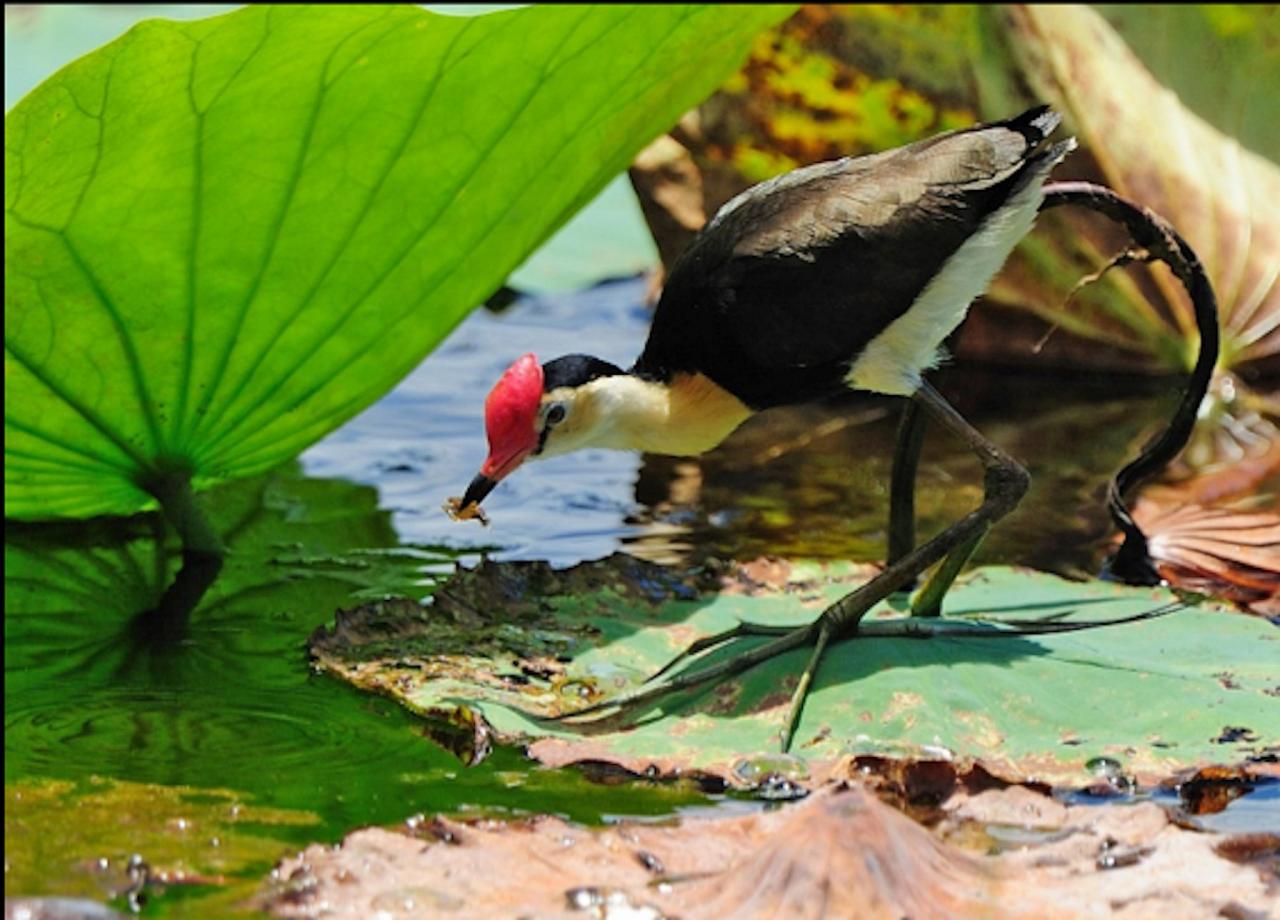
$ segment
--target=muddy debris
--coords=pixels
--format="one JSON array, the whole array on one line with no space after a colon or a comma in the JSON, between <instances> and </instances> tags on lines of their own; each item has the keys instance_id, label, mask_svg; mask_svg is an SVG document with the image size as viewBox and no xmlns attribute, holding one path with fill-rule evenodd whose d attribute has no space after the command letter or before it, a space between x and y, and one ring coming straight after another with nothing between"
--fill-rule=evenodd
<instances>
[{"instance_id":1,"label":"muddy debris","mask_svg":"<svg viewBox=\"0 0 1280 920\"><path fill-rule=\"evenodd\" d=\"M1191 815L1215 814L1222 811L1233 801L1250 792L1254 781L1243 767L1230 767L1214 766L1201 769L1190 778L1179 785L1177 791L1183 808Z\"/></svg>"}]
</instances>

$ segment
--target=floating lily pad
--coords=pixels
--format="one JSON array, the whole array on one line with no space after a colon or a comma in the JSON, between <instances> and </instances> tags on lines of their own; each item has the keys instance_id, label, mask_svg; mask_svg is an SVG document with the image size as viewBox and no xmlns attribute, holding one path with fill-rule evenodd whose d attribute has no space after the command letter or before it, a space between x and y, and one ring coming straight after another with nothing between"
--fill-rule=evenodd
<instances>
[{"instance_id":1,"label":"floating lily pad","mask_svg":"<svg viewBox=\"0 0 1280 920\"><path fill-rule=\"evenodd\" d=\"M312 636L311 651L320 664L360 686L390 695L421 714L482 720L504 739L531 741L533 755L552 763L601 758L634 767L699 768L726 773L740 760L773 755L808 650L788 653L711 689L675 695L636 715L634 724L572 725L542 720L632 690L692 640L745 623L801 624L868 576L868 566L774 562L734 570L711 592L707 572L676 572L617 555L560 572L540 563L492 564L459 575L436 594L432 607L404 601L374 604L338 614L336 626ZM1083 781L1085 761L1106 755L1139 777L1164 776L1191 765L1242 759L1280 741L1280 632L1272 624L1205 604L1149 621L1055 636L909 639L863 638L834 645L823 661L795 736L793 761L800 767L857 752L901 752L933 747L980 759L1005 775ZM1132 615L1176 601L1171 591L1077 582L1015 568L991 567L972 571L949 596L947 616L1003 620L1049 618L1087 621ZM868 624L902 616L887 605L870 614ZM1247 727L1249 735L1223 733L1228 726ZM733 650L716 650L708 660L720 660Z\"/></svg>"}]
</instances>

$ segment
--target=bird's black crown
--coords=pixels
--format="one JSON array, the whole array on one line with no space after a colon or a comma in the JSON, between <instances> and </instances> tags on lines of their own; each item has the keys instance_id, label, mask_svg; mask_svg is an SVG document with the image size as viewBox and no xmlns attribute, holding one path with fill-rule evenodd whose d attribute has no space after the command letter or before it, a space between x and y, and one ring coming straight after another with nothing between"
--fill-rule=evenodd
<instances>
[{"instance_id":1,"label":"bird's black crown","mask_svg":"<svg viewBox=\"0 0 1280 920\"><path fill-rule=\"evenodd\" d=\"M623 374L621 369L610 363L588 355L572 354L559 357L543 364L544 384L544 393L565 386L576 387L598 378Z\"/></svg>"}]
</instances>

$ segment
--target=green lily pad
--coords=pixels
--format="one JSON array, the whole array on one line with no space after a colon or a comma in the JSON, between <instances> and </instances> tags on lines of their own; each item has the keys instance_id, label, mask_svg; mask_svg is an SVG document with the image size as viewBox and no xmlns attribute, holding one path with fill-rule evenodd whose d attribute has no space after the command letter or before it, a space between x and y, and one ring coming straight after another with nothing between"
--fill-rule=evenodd
<instances>
[{"instance_id":1,"label":"green lily pad","mask_svg":"<svg viewBox=\"0 0 1280 920\"><path fill-rule=\"evenodd\" d=\"M715 592L707 592L707 573L678 573L619 555L559 573L540 563L491 564L460 575L438 591L431 607L400 600L339 613L335 628L312 636L311 652L323 666L366 688L389 694L420 713L457 719L460 712L478 714L503 738L534 742L532 753L551 762L604 758L628 765L727 771L744 758L771 758L808 650L795 650L711 689L675 695L634 716L634 724L572 725L541 720L633 689L693 639L732 628L737 622L800 624L869 575L867 566L772 563L736 572ZM864 637L832 646L822 663L796 733L793 753L811 765L847 754L945 748L954 755L976 758L1009 776L1085 781L1084 763L1104 755L1139 777L1164 776L1195 764L1238 760L1280 740L1280 632L1272 624L1206 604L1147 621L1055 636L909 639ZM1047 617L1094 621L1137 614L1177 600L1167 589L1136 589L1098 581L1079 583L1011 567L987 567L967 574L948 597L948 616L1000 620ZM866 620L875 623L902 616L886 604Z\"/></svg>"},{"instance_id":2,"label":"green lily pad","mask_svg":"<svg viewBox=\"0 0 1280 920\"><path fill-rule=\"evenodd\" d=\"M548 5L460 19L406 6L267 6L191 22L148 21L60 71L27 96L6 116L5 513L20 518L128 513L147 506L176 479L198 487L267 470L330 431L385 393L537 247L624 168L638 149L717 85L739 61L755 32L787 13L783 7Z\"/></svg>"}]
</instances>

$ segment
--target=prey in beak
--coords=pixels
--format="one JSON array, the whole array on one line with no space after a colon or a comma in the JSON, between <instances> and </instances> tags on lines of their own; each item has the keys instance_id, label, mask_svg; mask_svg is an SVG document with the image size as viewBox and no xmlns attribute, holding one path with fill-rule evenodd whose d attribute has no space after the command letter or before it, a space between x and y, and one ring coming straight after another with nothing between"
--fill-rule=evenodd
<instances>
[{"instance_id":1,"label":"prey in beak","mask_svg":"<svg viewBox=\"0 0 1280 920\"><path fill-rule=\"evenodd\" d=\"M537 418L543 391L543 370L533 353L524 355L511 365L494 386L485 401L485 424L489 447L488 456L460 499L449 498L443 508L454 520L478 519L484 524L489 523L479 505L500 482L540 446Z\"/></svg>"}]
</instances>

